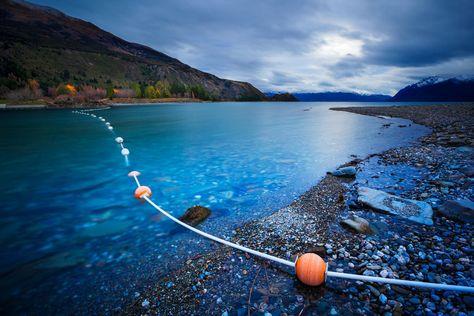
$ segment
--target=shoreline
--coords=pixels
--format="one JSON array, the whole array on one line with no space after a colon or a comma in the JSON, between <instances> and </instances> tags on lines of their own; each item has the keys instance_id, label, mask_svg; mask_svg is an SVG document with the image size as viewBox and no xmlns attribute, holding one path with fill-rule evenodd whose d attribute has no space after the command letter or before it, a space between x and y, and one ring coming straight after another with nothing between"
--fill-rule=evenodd
<instances>
[{"instance_id":1,"label":"shoreline","mask_svg":"<svg viewBox=\"0 0 474 316\"><path fill-rule=\"evenodd\" d=\"M215 101L187 98L171 98L149 99L117 98L111 100L107 99L85 104L80 103L74 104L54 104L48 100L42 99L34 100L30 103L26 102L12 103L0 103L0 110L35 110L80 109L100 109L110 107L115 107L141 105L149 106L154 105L168 103L214 103L229 102L248 103L248 101L229 100ZM361 101L284 101L284 103L309 103L361 103L365 104L370 103L384 103L388 104L381 107L397 107L400 105L392 106L389 104L407 103L403 101L373 101L369 102ZM473 104L468 102L433 102L423 101L422 103L430 104L434 106L448 106L456 105ZM277 101L264 100L260 101L255 101L261 103L268 103L279 102ZM332 110L337 110L337 108L329 108ZM416 106L425 106L423 105L413 105Z\"/></svg>"},{"instance_id":2,"label":"shoreline","mask_svg":"<svg viewBox=\"0 0 474 316\"><path fill-rule=\"evenodd\" d=\"M185 98L170 98L148 99L118 98L111 99L113 100L107 99L99 100L94 102L90 102L86 104L81 103L69 104L55 104L46 99L41 99L35 100L30 103L26 102L12 103L9 104L5 103L0 103L0 110L20 110L43 109L47 110L56 109L98 109L117 106L149 105L168 103L195 103L212 102L199 99Z\"/></svg>"},{"instance_id":3,"label":"shoreline","mask_svg":"<svg viewBox=\"0 0 474 316\"><path fill-rule=\"evenodd\" d=\"M433 132L411 145L392 149L347 163L357 168L357 178L353 180L328 175L294 202L266 217L244 224L237 229L232 241L275 255L290 259L303 252L316 252L328 261L331 270L367 274L386 274L391 277L449 283L472 282L472 253L461 247L451 246L443 251L451 259L443 258L426 261L426 253L439 252L439 246L430 244L431 240L462 238L460 244L465 245L467 240L474 238L470 224L453 221L437 214L432 217L436 225L424 227L391 215L380 214L358 204L356 189L362 182L370 186L372 179L378 179L385 169L408 165L423 168L428 165L421 162L435 158L453 160L453 164L471 162L473 134L473 104L453 106L356 107L330 109L366 115L400 117L430 127ZM215 252L184 260L183 265L171 276L159 280L125 310L134 313L235 313L260 312L297 314L304 311L310 313L324 313L344 311L351 313L391 313L441 311L468 312L472 307L472 296L453 293L431 292L384 285L331 280L324 286L317 288L306 287L297 281L292 272L274 265L267 266L263 261L224 247L218 247ZM430 181L425 188L407 186L396 191L401 197L417 199L427 198L425 190L429 189L429 198L436 196L441 201L457 196L472 198L472 183L468 175L446 187ZM357 234L339 225L340 220L355 214L368 220L376 233L372 235ZM442 167L434 170L428 168L429 176L435 178L448 169L451 174L461 170ZM455 247L458 257L453 259L450 255ZM413 250L414 245L424 245L420 251ZM448 270L438 264L438 260L449 266ZM467 148L465 153L455 148ZM408 176L405 182L413 180ZM263 266L265 275L261 271Z\"/></svg>"}]
</instances>

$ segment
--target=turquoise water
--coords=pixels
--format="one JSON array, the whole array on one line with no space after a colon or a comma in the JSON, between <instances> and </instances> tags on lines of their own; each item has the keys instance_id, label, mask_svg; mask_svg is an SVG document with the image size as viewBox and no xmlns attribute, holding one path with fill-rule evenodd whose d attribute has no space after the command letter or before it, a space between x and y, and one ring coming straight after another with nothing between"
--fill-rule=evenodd
<instances>
[{"instance_id":1,"label":"turquoise water","mask_svg":"<svg viewBox=\"0 0 474 316\"><path fill-rule=\"evenodd\" d=\"M0 279L2 311L30 311L35 309L53 312L92 310L110 312L128 303L156 278L167 273L187 258L210 249L216 246L179 228L133 198L134 183L126 176L127 171L118 147L109 131L97 120L74 114L69 110L4 111L0 113L0 146L2 157L0 164L0 242L1 246ZM353 105L348 103L206 103L202 104L167 104L151 106L118 107L95 113L106 117L114 125L117 136L122 136L131 152L130 161L133 169L142 171L141 182L152 187L155 201L177 216L196 203L210 207L214 213L200 228L220 236L230 237L234 228L246 221L263 216L289 203L314 184L329 170L349 160L392 147L406 144L427 132L426 128L416 125L400 129L399 124L408 124L403 120L389 120L327 110L329 107ZM389 128L382 126L388 122L395 122Z\"/></svg>"}]
</instances>

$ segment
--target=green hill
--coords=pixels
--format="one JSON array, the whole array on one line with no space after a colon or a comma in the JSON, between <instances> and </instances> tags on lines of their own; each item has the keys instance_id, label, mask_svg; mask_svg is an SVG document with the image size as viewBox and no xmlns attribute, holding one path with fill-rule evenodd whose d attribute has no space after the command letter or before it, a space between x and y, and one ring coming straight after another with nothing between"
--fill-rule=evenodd
<instances>
[{"instance_id":1,"label":"green hill","mask_svg":"<svg viewBox=\"0 0 474 316\"><path fill-rule=\"evenodd\" d=\"M222 79L210 74L195 69L169 56L142 45L128 42L99 28L91 23L65 15L59 11L51 8L18 1L2 0L0 6L0 94L6 94L12 90L24 87L29 79L36 80L44 92L61 84L69 83L78 87L85 85L104 88L131 88L138 85L143 89L148 85L155 85L159 81L176 92L186 91L205 99L232 100L262 100L266 97L249 83Z\"/></svg>"}]
</instances>

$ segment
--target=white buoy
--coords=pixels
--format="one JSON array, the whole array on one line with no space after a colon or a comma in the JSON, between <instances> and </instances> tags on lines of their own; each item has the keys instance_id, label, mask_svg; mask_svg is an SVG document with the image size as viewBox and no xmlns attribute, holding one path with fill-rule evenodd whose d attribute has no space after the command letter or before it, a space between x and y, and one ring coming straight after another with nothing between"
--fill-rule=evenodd
<instances>
[{"instance_id":1,"label":"white buoy","mask_svg":"<svg viewBox=\"0 0 474 316\"><path fill-rule=\"evenodd\" d=\"M105 123L106 126L110 126L112 124L108 122Z\"/></svg>"},{"instance_id":2,"label":"white buoy","mask_svg":"<svg viewBox=\"0 0 474 316\"><path fill-rule=\"evenodd\" d=\"M129 178L130 177L133 177L138 187L142 186L141 185L137 177L140 175L140 172L136 171L132 171L128 173Z\"/></svg>"},{"instance_id":3,"label":"white buoy","mask_svg":"<svg viewBox=\"0 0 474 316\"><path fill-rule=\"evenodd\" d=\"M105 119L103 118L101 118L100 121L105 122Z\"/></svg>"},{"instance_id":4,"label":"white buoy","mask_svg":"<svg viewBox=\"0 0 474 316\"><path fill-rule=\"evenodd\" d=\"M141 173L137 171L132 171L128 173L128 176L131 177L138 177Z\"/></svg>"},{"instance_id":5,"label":"white buoy","mask_svg":"<svg viewBox=\"0 0 474 316\"><path fill-rule=\"evenodd\" d=\"M108 126L109 131L110 130L113 130L113 127L112 126Z\"/></svg>"},{"instance_id":6,"label":"white buoy","mask_svg":"<svg viewBox=\"0 0 474 316\"><path fill-rule=\"evenodd\" d=\"M116 136L115 141L119 144L123 143L123 141L124 141L122 137L117 137Z\"/></svg>"},{"instance_id":7,"label":"white buoy","mask_svg":"<svg viewBox=\"0 0 474 316\"><path fill-rule=\"evenodd\" d=\"M121 154L124 156L128 156L130 152L127 148L123 148L121 151Z\"/></svg>"}]
</instances>

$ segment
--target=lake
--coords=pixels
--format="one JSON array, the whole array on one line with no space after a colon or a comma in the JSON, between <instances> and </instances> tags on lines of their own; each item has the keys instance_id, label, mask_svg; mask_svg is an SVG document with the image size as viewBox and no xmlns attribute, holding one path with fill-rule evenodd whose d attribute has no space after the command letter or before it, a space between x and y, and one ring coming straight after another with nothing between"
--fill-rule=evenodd
<instances>
[{"instance_id":1,"label":"lake","mask_svg":"<svg viewBox=\"0 0 474 316\"><path fill-rule=\"evenodd\" d=\"M71 110L0 111L0 145L2 156L0 163L0 239L1 249L0 276L1 304L4 312L41 311L57 313L95 311L109 313L132 301L143 289L159 277L167 274L191 256L214 249L215 245L180 228L158 214L149 206L133 198L134 182L126 176L128 171L113 136L102 123L89 117L73 114ZM322 178L328 170L352 159L411 142L430 130L415 124L400 128L411 123L405 120L376 118L329 110L336 106L367 106L375 103L248 103L165 104L150 106L126 106L93 112L107 118L130 150L131 167L141 172L140 182L151 187L156 202L177 216L193 205L203 205L212 209L212 214L199 228L225 238L231 237L234 229L246 221L261 217L291 202Z\"/></svg>"}]
</instances>

